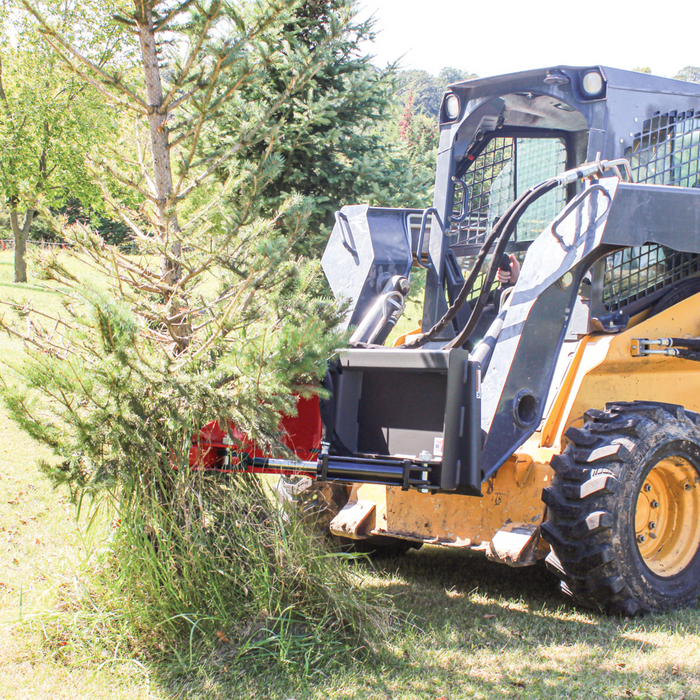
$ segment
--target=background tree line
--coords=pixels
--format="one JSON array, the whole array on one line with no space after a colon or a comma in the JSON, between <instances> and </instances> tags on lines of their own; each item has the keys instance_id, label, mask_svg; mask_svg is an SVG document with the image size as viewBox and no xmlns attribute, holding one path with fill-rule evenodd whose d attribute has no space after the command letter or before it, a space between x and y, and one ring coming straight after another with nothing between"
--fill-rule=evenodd
<instances>
[{"instance_id":1,"label":"background tree line","mask_svg":"<svg viewBox=\"0 0 700 700\"><path fill-rule=\"evenodd\" d=\"M354 23L336 44L334 58L313 76L306 88L285 105L275 137L275 151L283 165L261 197L269 213L294 192L307 198L310 214L307 234L297 245L298 250L318 255L333 224L333 213L343 203L364 202L387 206L424 206L430 201L437 136L437 117L442 93L447 83L474 76L467 72L446 67L435 77L422 70L377 69L368 57L357 54L356 45L371 36L371 23ZM27 278L23 255L27 239L61 241L60 234L42 209L61 215L68 224L79 222L93 226L109 243L128 243L130 233L125 223L110 213L90 171L89 146L100 140L107 150L118 147L119 133L113 109L101 105L92 87L79 80L44 43L35 21L18 7L6 4L0 18L5 29L0 46L0 188L4 207L0 207L0 223L16 241L18 282ZM55 16L66 38L76 37L89 21L93 27L88 44L81 47L98 65L115 59L118 33L96 1L79 9L69 3ZM264 83L246 85L244 103L225 103L202 144L203 152L213 151L235 138L244 111L284 89L287 67L269 67ZM309 1L285 30L294 33L309 51L323 38L330 14L344 3ZM242 168L259 158L270 145L263 140L219 169L216 177L223 182L233 167ZM129 70L134 55L127 52L118 58L124 70ZM128 195L122 184L114 182L112 188L115 198Z\"/></svg>"},{"instance_id":2,"label":"background tree line","mask_svg":"<svg viewBox=\"0 0 700 700\"><path fill-rule=\"evenodd\" d=\"M270 211L292 192L302 193L313 201L309 228L311 232L299 249L318 254L333 222L333 213L342 203L361 202L387 206L425 206L430 200L438 135L438 122L441 97L448 84L479 77L468 71L445 66L436 76L422 69L376 68L368 57L354 54L356 43L367 39L372 28L367 24L357 27L338 46L336 60L315 77L307 92L287 106L277 149L285 163L266 198ZM105 130L105 114L84 98L86 92L43 46L33 25L24 22L21 45L6 31L0 50L0 141L4 143L0 171L0 186L6 205L0 209L0 224L22 247L24 238L47 241L61 240L54 227L32 207L16 207L35 196L70 222L90 223L109 243L128 243L129 228L107 214L83 167L85 138ZM323 17L329 6L321 2L309 2L289 30L297 30L310 47L323 31ZM236 126L227 114L234 106L224 110L213 141L224 139ZM686 66L673 77L700 83L700 67ZM280 75L270 74L271 88L280 87ZM253 102L261 96L250 90L247 97ZM63 15L66 24L76 19L68 12ZM265 146L261 143L253 157L258 157ZM650 68L635 69L650 74Z\"/></svg>"},{"instance_id":3,"label":"background tree line","mask_svg":"<svg viewBox=\"0 0 700 700\"><path fill-rule=\"evenodd\" d=\"M286 105L277 136L276 154L284 162L267 192L260 194L270 212L292 193L304 195L310 204L308 234L296 245L299 251L318 254L333 222L333 213L341 204L359 202L388 206L426 206L430 200L438 135L437 125L441 98L447 84L478 77L468 71L446 66L435 76L421 69L376 68L369 57L358 55L355 46L371 36L371 23L355 23L335 46L335 59L316 74L305 89ZM87 144L117 138L113 113L96 102L90 88L74 76L46 46L34 21L16 4L4 3L0 16L5 30L0 41L0 172L0 225L15 239L17 280L26 280L24 253L27 239L57 241L61 238L49 218L39 215L42 207L63 215L66 222L91 224L109 243L128 243L129 227L109 214L86 166ZM80 15L69 2L57 16L66 37L77 36L76 28L91 25L89 44L81 47L99 63L114 59L118 34L102 5L94 0L81 6ZM310 51L323 37L329 16L343 3L308 0L288 27ZM225 104L204 148L228 142L240 123L241 104ZM266 85L246 87L246 103L251 105L284 88L284 69L276 67L268 71ZM230 160L239 167L261 156L268 144L262 143ZM700 68L687 66L675 78L700 82ZM133 58L127 51L119 60L125 68ZM230 166L219 172L222 181L230 170Z\"/></svg>"}]
</instances>

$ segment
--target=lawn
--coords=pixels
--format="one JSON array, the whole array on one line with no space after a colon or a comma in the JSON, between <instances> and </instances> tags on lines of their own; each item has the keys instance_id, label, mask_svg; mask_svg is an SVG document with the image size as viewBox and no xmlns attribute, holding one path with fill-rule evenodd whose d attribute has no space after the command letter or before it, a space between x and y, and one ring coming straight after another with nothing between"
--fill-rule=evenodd
<instances>
[{"instance_id":1,"label":"lawn","mask_svg":"<svg viewBox=\"0 0 700 700\"><path fill-rule=\"evenodd\" d=\"M404 616L386 643L377 650L339 648L333 661L317 669L265 665L262 661L245 666L230 663L231 653L224 641L212 640L210 657L189 669L130 647L114 651L115 644L83 646L62 633L80 608L71 606L67 591L78 591L90 553L100 543L87 539L65 492L53 490L33 465L43 450L20 433L1 411L0 478L0 627L0 698L235 698L316 700L342 698L421 700L501 699L628 698L674 700L700 698L700 611L688 610L637 619L613 618L572 608L559 596L555 581L543 568L509 569L468 553L431 547L377 566L363 565L363 585L391 593ZM57 294L45 291L39 282L13 286L11 253L0 253L0 293L3 297L55 305ZM0 358L7 361L22 352L20 342L0 337ZM105 634L106 627L82 627L86 634Z\"/></svg>"}]
</instances>

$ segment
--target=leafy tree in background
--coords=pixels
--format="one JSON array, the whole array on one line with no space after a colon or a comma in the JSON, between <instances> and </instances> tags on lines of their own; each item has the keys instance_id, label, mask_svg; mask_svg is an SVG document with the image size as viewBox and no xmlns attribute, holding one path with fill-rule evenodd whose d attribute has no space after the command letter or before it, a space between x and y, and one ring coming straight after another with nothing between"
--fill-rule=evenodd
<instances>
[{"instance_id":1,"label":"leafy tree in background","mask_svg":"<svg viewBox=\"0 0 700 700\"><path fill-rule=\"evenodd\" d=\"M429 153L438 148L439 134L435 120L421 111L416 111L412 92L410 92L398 124L398 135L400 140L404 142L410 159L414 163L418 157L424 154Z\"/></svg>"},{"instance_id":2,"label":"leafy tree in background","mask_svg":"<svg viewBox=\"0 0 700 700\"><path fill-rule=\"evenodd\" d=\"M696 82L700 83L700 67L691 66L687 66L680 70L677 74L672 77L675 79L684 80L690 82ZM636 67L633 71L649 74L653 72L650 67Z\"/></svg>"},{"instance_id":3,"label":"leafy tree in background","mask_svg":"<svg viewBox=\"0 0 700 700\"><path fill-rule=\"evenodd\" d=\"M465 80L476 78L476 74L466 71L449 67L445 67L435 76L426 71L413 69L398 71L398 96L406 100L409 93L413 92L415 109L435 119L439 119L439 112L442 96L448 84Z\"/></svg>"},{"instance_id":4,"label":"leafy tree in background","mask_svg":"<svg viewBox=\"0 0 700 700\"><path fill-rule=\"evenodd\" d=\"M677 79L684 80L689 82L693 82L700 83L700 67L692 66L687 66L679 71L674 77Z\"/></svg>"},{"instance_id":5,"label":"leafy tree in background","mask_svg":"<svg viewBox=\"0 0 700 700\"><path fill-rule=\"evenodd\" d=\"M464 70L451 67L443 67L437 75L438 80L444 84L443 90L450 84L478 78L477 74Z\"/></svg>"},{"instance_id":6,"label":"leafy tree in background","mask_svg":"<svg viewBox=\"0 0 700 700\"><path fill-rule=\"evenodd\" d=\"M396 80L399 103L392 111L392 118L378 128L385 142L399 144L404 157L408 159L412 171L424 185L421 191L421 202L417 204L409 203L408 206L424 206L430 201L434 182L437 150L439 138L438 120L442 96L448 84L477 77L469 72L447 67L442 69L436 77L425 71L417 70L402 70L397 72Z\"/></svg>"},{"instance_id":7,"label":"leafy tree in background","mask_svg":"<svg viewBox=\"0 0 700 700\"><path fill-rule=\"evenodd\" d=\"M439 112L439 104L444 91L443 87L432 74L424 70L413 69L399 71L397 78L398 88L397 95L405 101L412 93L414 107L437 119Z\"/></svg>"},{"instance_id":8,"label":"leafy tree in background","mask_svg":"<svg viewBox=\"0 0 700 700\"><path fill-rule=\"evenodd\" d=\"M15 282L27 282L26 246L32 224L42 208L63 206L71 197L99 206L99 191L92 183L86 165L86 158L96 141L104 141L114 126L114 114L97 100L92 89L66 69L58 57L46 48L33 25L10 12L11 4L6 4L4 13L0 14L3 36L0 42L0 192L8 209L15 250ZM65 3L60 18L62 29L70 33L75 32L86 18L84 6L78 21L76 8ZM92 28L94 35L98 34L97 26Z\"/></svg>"}]
</instances>

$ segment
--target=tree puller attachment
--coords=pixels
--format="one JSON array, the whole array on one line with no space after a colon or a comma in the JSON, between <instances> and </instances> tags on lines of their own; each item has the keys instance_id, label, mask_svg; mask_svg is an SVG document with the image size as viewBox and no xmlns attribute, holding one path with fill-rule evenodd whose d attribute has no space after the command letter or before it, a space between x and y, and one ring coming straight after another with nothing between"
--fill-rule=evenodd
<instances>
[{"instance_id":1,"label":"tree puller attachment","mask_svg":"<svg viewBox=\"0 0 700 700\"><path fill-rule=\"evenodd\" d=\"M324 384L329 398L299 400L298 415L282 419L286 442L298 459L271 459L240 434L211 423L193 440L192 463L215 468L302 476L282 483L287 491L324 493L332 533L368 546L404 549L426 543L480 550L494 560L520 567L543 559L576 604L629 614L693 604L700 593L700 278L700 85L608 68L562 66L452 84L443 97L433 206L425 210L346 206L339 211L321 264L335 295L350 302L344 327L351 333L349 344L330 365ZM395 329L411 292L412 277L424 281L422 320L418 330L400 336Z\"/></svg>"}]
</instances>

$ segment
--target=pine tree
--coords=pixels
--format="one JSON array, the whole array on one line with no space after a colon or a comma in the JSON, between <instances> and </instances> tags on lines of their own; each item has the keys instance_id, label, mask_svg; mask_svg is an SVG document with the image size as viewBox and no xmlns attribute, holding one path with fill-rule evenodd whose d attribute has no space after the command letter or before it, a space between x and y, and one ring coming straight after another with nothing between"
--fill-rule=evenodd
<instances>
[{"instance_id":1,"label":"pine tree","mask_svg":"<svg viewBox=\"0 0 700 700\"><path fill-rule=\"evenodd\" d=\"M276 150L283 162L264 195L264 210L273 212L289 195L302 194L311 205L307 231L296 249L316 256L321 253L334 222L334 212L345 204L366 203L381 206L426 206L430 200L429 190L434 178L414 168L402 144L386 136L385 123L395 118L395 69L391 67L382 71L372 65L369 56L360 54L358 44L373 39L372 21L357 22L354 18L355 0L308 0L300 5L285 27L285 34L268 37L270 49L284 54L288 51L286 33L300 38L305 50L313 53L327 45L335 58L321 66L305 87L277 113ZM228 103L201 152L208 154L227 143L230 135L237 133L246 112L246 104L256 106L276 100L282 94L289 79L289 65L282 63L269 66L265 83L252 85L244 91L245 101ZM270 144L263 139L254 149L231 160L221 172L222 178L247 167L251 159L258 159ZM338 31L338 17L343 17L343 31Z\"/></svg>"},{"instance_id":2,"label":"pine tree","mask_svg":"<svg viewBox=\"0 0 700 700\"><path fill-rule=\"evenodd\" d=\"M190 468L191 437L209 420L236 426L273 454L286 454L278 424L281 413L295 413L297 397L316 394L329 357L341 343L336 305L321 296L319 264L290 254L304 233L310 203L298 195L282 198L272 213L264 194L285 167L281 120L337 57L336 48L347 27L348 15L333 12L322 35L310 39L297 22L305 6L294 0L243 3L135 0L128 13L126 3L115 3L123 33L119 61L98 64L67 39L52 22L51 6L25 3L57 55L116 109L123 127L117 147L104 149L92 169L106 202L130 229L138 255L125 255L80 221L62 229L78 257L100 275L97 283L80 280L61 257L45 259L44 274L60 284L66 312L59 316L13 307L22 323L0 322L7 331L23 338L29 349L16 384L5 383L4 398L13 417L31 436L52 448L57 460L42 466L56 481L68 483L76 494L108 494L122 519L116 538L118 602L136 612L136 626L171 630L175 635L238 625L240 633L255 616L294 615L316 630L359 630L376 611L352 585L349 573L337 572L320 543L299 538L275 515L257 482L241 479L228 484ZM235 127L219 147L202 154L201 146L223 114L236 115ZM238 166L221 176L233 158L240 158ZM125 69L124 51L137 58ZM334 590L325 589L327 576L334 580ZM279 75L273 90L269 77Z\"/></svg>"}]
</instances>

